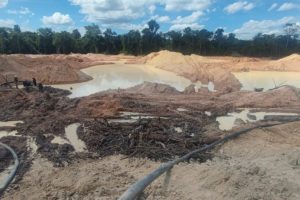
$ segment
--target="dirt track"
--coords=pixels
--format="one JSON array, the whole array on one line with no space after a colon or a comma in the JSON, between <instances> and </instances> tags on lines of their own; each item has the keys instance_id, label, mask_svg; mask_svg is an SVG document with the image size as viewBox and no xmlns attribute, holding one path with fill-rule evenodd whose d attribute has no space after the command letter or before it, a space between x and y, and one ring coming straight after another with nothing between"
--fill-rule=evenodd
<instances>
[{"instance_id":1,"label":"dirt track","mask_svg":"<svg viewBox=\"0 0 300 200\"><path fill-rule=\"evenodd\" d=\"M142 58L119 56L89 55L49 56L25 56L19 55L1 56L0 71L2 75L15 73L22 78L30 79L40 65L52 71L54 65L53 75L46 76L45 70L35 76L48 83L73 82L86 80L79 70L91 65L114 62L146 63L167 70L171 71L195 81L213 81L219 92L210 92L203 90L197 92L189 87L183 92L162 84L146 83L128 89L100 92L86 97L71 99L66 96L70 92L46 87L43 94L34 89L29 91L11 89L0 91L0 121L23 120L24 124L18 124L16 129L22 137L0 138L13 146L15 138L33 138L38 148L36 154L20 146L20 155L22 159L18 182L14 183L3 199L20 199L24 198L37 199L97 199L115 199L132 183L158 166L161 162L184 154L202 145L209 144L228 133L218 129L216 117L241 108L248 108L300 113L300 90L293 87L284 87L264 92L239 91L240 84L230 72L246 70L244 64L255 70L259 64L261 70L275 69L297 71L292 67L283 67L282 63L299 59L296 55L277 61L242 58L205 58L198 56L185 57L181 55L162 52ZM190 164L183 163L173 169L168 192L162 192L162 177L144 192L148 199L290 199L299 199L300 184L299 169L300 156L299 122L289 124L266 129L259 129L228 143L209 153L196 156ZM54 144L50 142L56 137L65 138L65 127L73 123L80 123L81 127L77 131L78 136L86 143L88 152L75 152L71 144ZM146 117L138 119L133 123L110 123L110 120L123 120L122 112L145 113ZM71 77L64 74L57 75L62 69ZM248 125L240 124L239 128ZM204 113L210 111L210 116ZM182 131L178 132L179 127Z\"/></svg>"}]
</instances>

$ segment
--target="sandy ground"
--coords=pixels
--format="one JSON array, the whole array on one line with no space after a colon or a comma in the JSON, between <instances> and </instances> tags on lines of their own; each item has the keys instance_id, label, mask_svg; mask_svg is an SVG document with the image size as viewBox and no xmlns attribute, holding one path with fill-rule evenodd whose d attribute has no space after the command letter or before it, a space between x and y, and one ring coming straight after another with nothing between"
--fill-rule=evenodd
<instances>
[{"instance_id":1,"label":"sandy ground","mask_svg":"<svg viewBox=\"0 0 300 200\"><path fill-rule=\"evenodd\" d=\"M155 181L145 192L146 199L164 199L173 200L208 199L217 200L226 199L230 200L249 199L261 199L270 200L283 199L296 200L300 198L300 134L300 122L296 122L265 129L258 129L227 143L215 150L216 157L212 160L201 164L195 163L182 163L172 169L169 185L164 185L164 176ZM125 159L121 156L117 155L97 160L78 160L74 163L64 168L53 168L51 163L44 159L36 158L32 166L21 182L7 193L2 199L115 199L126 190L128 186L151 171L158 167L160 163L144 159Z\"/></svg>"}]
</instances>

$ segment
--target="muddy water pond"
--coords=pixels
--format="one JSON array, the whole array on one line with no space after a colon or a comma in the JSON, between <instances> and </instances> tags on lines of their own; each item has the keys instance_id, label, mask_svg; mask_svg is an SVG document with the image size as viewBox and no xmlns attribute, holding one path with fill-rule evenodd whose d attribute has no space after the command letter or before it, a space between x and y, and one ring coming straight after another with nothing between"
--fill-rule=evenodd
<instances>
[{"instance_id":1,"label":"muddy water pond","mask_svg":"<svg viewBox=\"0 0 300 200\"><path fill-rule=\"evenodd\" d=\"M142 83L146 81L151 82L166 84L176 88L177 90L182 91L193 82L183 77L179 76L174 73L152 67L153 66L131 64L115 63L117 64L104 65L91 67L83 70L82 71L93 78L93 80L81 83L71 84L58 85L54 85L54 87L69 90L73 93L69 97L73 98L85 96L110 89L125 89ZM196 89L202 86L207 87L211 90L214 90L212 83L209 85L202 85L197 81L195 90Z\"/></svg>"},{"instance_id":2,"label":"muddy water pond","mask_svg":"<svg viewBox=\"0 0 300 200\"><path fill-rule=\"evenodd\" d=\"M290 85L295 87L300 88L300 72L288 72L268 71L252 71L248 72L241 72L233 73L238 80L239 80L242 85L242 90L248 90L252 91L256 88L263 88L265 92L266 90L271 89L277 86L286 85Z\"/></svg>"}]
</instances>

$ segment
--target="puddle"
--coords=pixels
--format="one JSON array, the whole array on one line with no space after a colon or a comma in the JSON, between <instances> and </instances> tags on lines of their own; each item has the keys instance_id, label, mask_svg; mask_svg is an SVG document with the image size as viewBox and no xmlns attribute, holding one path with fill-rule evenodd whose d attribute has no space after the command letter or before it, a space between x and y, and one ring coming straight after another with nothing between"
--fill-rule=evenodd
<instances>
[{"instance_id":1,"label":"puddle","mask_svg":"<svg viewBox=\"0 0 300 200\"><path fill-rule=\"evenodd\" d=\"M12 132L4 131L0 131L0 138L8 136L16 136L17 137L22 135L17 135L18 132L16 131L10 131Z\"/></svg>"},{"instance_id":2,"label":"puddle","mask_svg":"<svg viewBox=\"0 0 300 200\"><path fill-rule=\"evenodd\" d=\"M183 108L177 108L176 110L180 112L184 112L189 111L187 109Z\"/></svg>"},{"instance_id":3,"label":"puddle","mask_svg":"<svg viewBox=\"0 0 300 200\"><path fill-rule=\"evenodd\" d=\"M0 121L0 127L16 127L16 124L21 123L23 123L23 121L8 121L6 122Z\"/></svg>"},{"instance_id":4,"label":"puddle","mask_svg":"<svg viewBox=\"0 0 300 200\"><path fill-rule=\"evenodd\" d=\"M182 133L183 131L181 127L176 127L174 128L177 133Z\"/></svg>"},{"instance_id":5,"label":"puddle","mask_svg":"<svg viewBox=\"0 0 300 200\"><path fill-rule=\"evenodd\" d=\"M217 117L216 121L219 123L219 129L222 130L230 130L237 125L235 124L237 120L241 120L242 122L247 123L259 121L264 119L266 115L267 116L292 116L296 116L299 114L293 113L288 113L268 112L250 112L250 109L243 109L242 111L238 113L238 112L229 113L225 116Z\"/></svg>"},{"instance_id":6,"label":"puddle","mask_svg":"<svg viewBox=\"0 0 300 200\"><path fill-rule=\"evenodd\" d=\"M238 80L239 80L242 85L242 90L247 90L254 91L255 88L264 88L264 91L271 89L277 86L284 85L290 85L295 87L300 88L300 72L289 72L267 71L251 71L249 72L243 72L233 73Z\"/></svg>"},{"instance_id":7,"label":"puddle","mask_svg":"<svg viewBox=\"0 0 300 200\"><path fill-rule=\"evenodd\" d=\"M202 88L206 88L211 92L216 92L214 83L210 81L208 84L203 84L200 82L193 83L195 84L195 92L197 92Z\"/></svg>"},{"instance_id":8,"label":"puddle","mask_svg":"<svg viewBox=\"0 0 300 200\"><path fill-rule=\"evenodd\" d=\"M205 111L205 115L210 116L213 114L209 111Z\"/></svg>"},{"instance_id":9,"label":"puddle","mask_svg":"<svg viewBox=\"0 0 300 200\"><path fill-rule=\"evenodd\" d=\"M76 152L82 152L86 150L86 146L84 142L78 138L77 132L77 128L81 125L79 123L75 123L70 125L65 128L65 133L66 137L70 142L70 143L74 148Z\"/></svg>"},{"instance_id":10,"label":"puddle","mask_svg":"<svg viewBox=\"0 0 300 200\"><path fill-rule=\"evenodd\" d=\"M107 121L110 123L134 123L138 121L137 119L111 119Z\"/></svg>"},{"instance_id":11,"label":"puddle","mask_svg":"<svg viewBox=\"0 0 300 200\"><path fill-rule=\"evenodd\" d=\"M134 123L138 121L140 119L151 119L158 118L158 116L148 115L150 114L145 113L129 112L120 112L120 116L124 118L118 119L109 119L108 122L111 123ZM169 119L166 117L159 117L162 119Z\"/></svg>"},{"instance_id":12,"label":"puddle","mask_svg":"<svg viewBox=\"0 0 300 200\"><path fill-rule=\"evenodd\" d=\"M178 91L182 91L193 82L183 77L179 76L174 73L156 68L151 66L145 65L128 64L120 63L116 63L116 64L96 66L81 70L94 79L87 82L72 84L57 85L53 85L53 87L69 90L73 93L69 97L73 98L85 96L110 89L125 89L136 85L141 84L146 81L151 82L166 84L175 87ZM205 87L211 88L213 84L212 83ZM197 87L204 86L198 82ZM72 88L72 90L69 89Z\"/></svg>"},{"instance_id":13,"label":"puddle","mask_svg":"<svg viewBox=\"0 0 300 200\"><path fill-rule=\"evenodd\" d=\"M0 127L16 127L16 124L21 123L23 123L23 121L8 121L6 122L0 121ZM5 131L0 131L0 138L8 136L12 136L19 137L22 135L17 135L18 132L14 130L15 131L9 131L11 132Z\"/></svg>"},{"instance_id":14,"label":"puddle","mask_svg":"<svg viewBox=\"0 0 300 200\"><path fill-rule=\"evenodd\" d=\"M51 143L56 144L68 144L71 143L67 140L61 137L57 136L55 136L54 139L51 140Z\"/></svg>"},{"instance_id":15,"label":"puddle","mask_svg":"<svg viewBox=\"0 0 300 200\"><path fill-rule=\"evenodd\" d=\"M156 116L153 116L145 113L129 112L120 112L120 115L121 117L130 118L130 120L133 120L137 121L139 119L149 119L156 118Z\"/></svg>"},{"instance_id":16,"label":"puddle","mask_svg":"<svg viewBox=\"0 0 300 200\"><path fill-rule=\"evenodd\" d=\"M135 116L148 115L144 113L132 112L120 112L120 116L123 117L131 116Z\"/></svg>"}]
</instances>

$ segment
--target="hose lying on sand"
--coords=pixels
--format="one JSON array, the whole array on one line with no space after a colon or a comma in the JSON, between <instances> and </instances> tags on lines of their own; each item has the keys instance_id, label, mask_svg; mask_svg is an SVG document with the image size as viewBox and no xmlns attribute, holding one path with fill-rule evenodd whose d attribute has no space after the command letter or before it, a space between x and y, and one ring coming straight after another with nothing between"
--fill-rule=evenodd
<instances>
[{"instance_id":1,"label":"hose lying on sand","mask_svg":"<svg viewBox=\"0 0 300 200\"><path fill-rule=\"evenodd\" d=\"M0 146L4 147L6 149L13 155L14 161L14 165L12 170L8 177L6 178L0 187L0 197L2 194L8 186L11 183L15 176L19 165L19 160L17 155L13 149L7 145L0 142Z\"/></svg>"},{"instance_id":2,"label":"hose lying on sand","mask_svg":"<svg viewBox=\"0 0 300 200\"><path fill-rule=\"evenodd\" d=\"M223 138L216 141L211 144L201 148L193 151L177 159L168 162L163 164L158 168L135 183L131 186L130 186L128 190L123 193L119 200L133 200L137 198L144 190L147 186L151 184L154 180L164 173L172 169L174 165L175 165L188 159L193 155L199 153L201 153L210 149L211 149L217 145L220 144L237 137L243 134L258 128L263 128L270 127L287 123L288 122L299 121L299 119L295 120L289 121L284 122L268 124L259 125L249 128L238 131L231 134Z\"/></svg>"}]
</instances>

